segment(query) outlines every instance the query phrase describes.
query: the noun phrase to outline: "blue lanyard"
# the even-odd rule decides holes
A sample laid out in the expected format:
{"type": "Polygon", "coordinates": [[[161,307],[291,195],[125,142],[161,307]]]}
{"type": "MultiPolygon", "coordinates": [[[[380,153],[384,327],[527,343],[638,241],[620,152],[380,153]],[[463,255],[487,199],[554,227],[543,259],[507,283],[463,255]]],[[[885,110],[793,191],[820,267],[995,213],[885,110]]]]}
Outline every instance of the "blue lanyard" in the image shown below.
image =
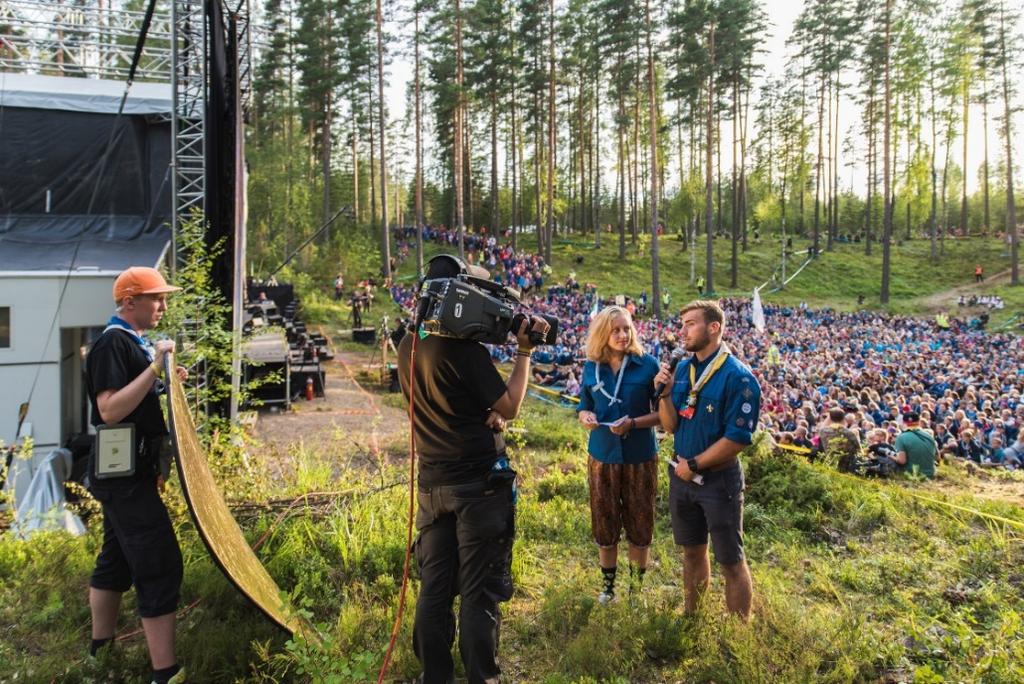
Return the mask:
{"type": "Polygon", "coordinates": [[[129,324],[118,316],[114,315],[110,319],[104,331],[104,333],[112,329],[117,329],[126,332],[131,338],[142,350],[151,363],[154,359],[154,352],[152,347],[148,341],[137,333],[129,324]]]}

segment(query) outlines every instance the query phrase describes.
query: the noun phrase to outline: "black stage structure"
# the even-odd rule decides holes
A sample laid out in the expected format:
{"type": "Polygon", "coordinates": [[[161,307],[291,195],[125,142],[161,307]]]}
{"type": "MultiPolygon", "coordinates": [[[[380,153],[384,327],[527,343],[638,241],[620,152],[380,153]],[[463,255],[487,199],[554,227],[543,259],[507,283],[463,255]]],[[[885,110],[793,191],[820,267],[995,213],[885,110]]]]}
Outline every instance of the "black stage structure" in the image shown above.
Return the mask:
{"type": "MultiPolygon", "coordinates": [[[[224,253],[214,266],[214,284],[233,306],[234,389],[239,378],[245,257],[243,125],[248,93],[250,43],[247,0],[171,0],[170,16],[155,13],[156,0],[148,0],[146,12],[111,11],[111,4],[85,0],[74,8],[43,0],[0,0],[0,19],[12,29],[0,36],[0,384],[10,391],[0,393],[0,431],[6,431],[6,419],[16,417],[14,435],[0,434],[15,443],[24,423],[46,419],[33,397],[41,375],[55,402],[61,402],[61,376],[76,377],[81,391],[82,364],[89,341],[100,334],[112,310],[110,295],[114,277],[129,264],[177,266],[181,222],[204,219],[206,245],[224,244],[224,253]],[[160,104],[152,110],[132,92],[161,89],[160,104]],[[88,302],[102,307],[94,320],[80,309],[88,302]],[[55,329],[62,344],[47,355],[55,329]],[[69,320],[87,332],[67,335],[69,320]],[[158,82],[132,85],[133,77],[158,82]]],[[[213,508],[228,510],[211,477],[201,477],[207,458],[195,434],[182,388],[174,381],[172,424],[178,445],[183,439],[194,447],[178,453],[178,468],[190,513],[213,558],[228,577],[267,616],[286,629],[316,641],[315,631],[293,611],[251,551],[230,515],[212,516],[213,508]]],[[[202,335],[207,326],[196,320],[195,335],[202,335]]],[[[88,430],[88,418],[80,416],[80,430],[88,430]]]]}

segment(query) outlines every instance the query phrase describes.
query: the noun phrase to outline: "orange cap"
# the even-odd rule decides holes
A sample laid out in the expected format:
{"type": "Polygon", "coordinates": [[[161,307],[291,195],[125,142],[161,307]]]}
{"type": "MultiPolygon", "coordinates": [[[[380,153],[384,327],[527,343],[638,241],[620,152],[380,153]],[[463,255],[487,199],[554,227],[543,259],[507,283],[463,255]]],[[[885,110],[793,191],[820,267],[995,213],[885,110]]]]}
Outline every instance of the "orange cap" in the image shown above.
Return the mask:
{"type": "Polygon", "coordinates": [[[168,293],[180,290],[181,288],[168,285],[162,274],[154,268],[136,266],[128,268],[119,275],[113,286],[113,296],[115,302],[120,302],[124,297],[146,294],[168,293]]]}

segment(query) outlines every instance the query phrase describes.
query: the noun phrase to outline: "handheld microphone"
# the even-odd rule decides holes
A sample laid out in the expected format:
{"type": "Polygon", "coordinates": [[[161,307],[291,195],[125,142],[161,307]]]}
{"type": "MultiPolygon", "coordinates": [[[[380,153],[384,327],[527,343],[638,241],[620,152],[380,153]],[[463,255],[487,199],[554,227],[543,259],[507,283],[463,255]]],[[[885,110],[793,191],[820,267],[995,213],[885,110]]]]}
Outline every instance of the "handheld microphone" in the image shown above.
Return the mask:
{"type": "MultiPolygon", "coordinates": [[[[669,373],[673,375],[678,364],[686,354],[685,346],[678,346],[673,351],[669,361],[669,373]]],[[[661,397],[666,385],[663,383],[659,383],[655,388],[655,397],[661,397]]]]}

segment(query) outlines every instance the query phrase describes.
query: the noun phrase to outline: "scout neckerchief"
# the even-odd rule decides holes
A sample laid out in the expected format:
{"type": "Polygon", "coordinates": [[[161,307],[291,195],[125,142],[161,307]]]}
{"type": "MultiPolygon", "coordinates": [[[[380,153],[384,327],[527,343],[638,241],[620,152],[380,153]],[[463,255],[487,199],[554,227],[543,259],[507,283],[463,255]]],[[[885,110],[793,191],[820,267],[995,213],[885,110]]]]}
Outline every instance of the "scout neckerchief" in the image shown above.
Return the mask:
{"type": "Polygon", "coordinates": [[[598,391],[606,397],[609,401],[610,406],[623,401],[618,397],[626,365],[629,359],[628,355],[625,355],[622,360],[615,384],[614,394],[609,394],[604,388],[604,384],[600,377],[601,362],[597,362],[595,375],[598,381],[594,386],[594,390],[598,391]]]}
{"type": "Polygon", "coordinates": [[[699,393],[714,374],[723,366],[731,352],[727,345],[723,342],[714,356],[702,372],[699,378],[696,377],[695,364],[693,360],[688,366],[689,370],[690,388],[685,409],[679,410],[679,415],[686,420],[694,416],[699,393]]]}
{"type": "Polygon", "coordinates": [[[103,333],[113,329],[121,330],[127,333],[132,339],[142,350],[151,363],[154,359],[154,355],[153,348],[146,339],[139,335],[139,333],[133,329],[131,325],[117,315],[113,315],[110,319],[103,333]]]}

